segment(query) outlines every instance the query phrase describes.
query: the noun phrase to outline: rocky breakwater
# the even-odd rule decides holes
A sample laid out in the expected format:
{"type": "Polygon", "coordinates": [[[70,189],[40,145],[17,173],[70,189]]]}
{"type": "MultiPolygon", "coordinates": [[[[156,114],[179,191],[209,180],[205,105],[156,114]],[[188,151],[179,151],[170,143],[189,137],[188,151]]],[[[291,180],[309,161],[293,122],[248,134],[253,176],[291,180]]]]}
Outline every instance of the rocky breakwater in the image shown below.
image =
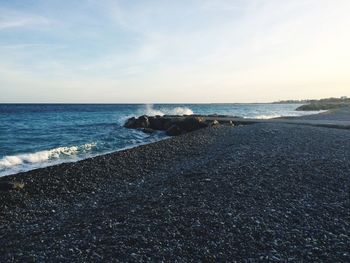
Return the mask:
{"type": "Polygon", "coordinates": [[[132,129],[141,129],[147,133],[151,133],[155,131],[165,131],[168,136],[175,136],[183,134],[211,126],[219,125],[219,122],[216,120],[206,120],[204,117],[198,116],[149,116],[144,115],[137,118],[133,117],[128,119],[124,125],[124,127],[132,129]]]}

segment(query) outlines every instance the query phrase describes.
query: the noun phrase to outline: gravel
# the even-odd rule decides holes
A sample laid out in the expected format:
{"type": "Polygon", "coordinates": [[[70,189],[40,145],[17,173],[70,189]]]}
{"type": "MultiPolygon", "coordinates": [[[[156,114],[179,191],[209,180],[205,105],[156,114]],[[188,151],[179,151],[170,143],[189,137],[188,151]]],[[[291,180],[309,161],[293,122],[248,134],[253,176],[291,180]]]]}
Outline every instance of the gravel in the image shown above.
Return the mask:
{"type": "Polygon", "coordinates": [[[23,189],[0,193],[0,262],[211,262],[350,262],[350,132],[346,130],[272,123],[236,127],[222,126],[209,128],[136,148],[69,164],[63,164],[3,178],[0,181],[19,181],[26,184],[23,189]]]}

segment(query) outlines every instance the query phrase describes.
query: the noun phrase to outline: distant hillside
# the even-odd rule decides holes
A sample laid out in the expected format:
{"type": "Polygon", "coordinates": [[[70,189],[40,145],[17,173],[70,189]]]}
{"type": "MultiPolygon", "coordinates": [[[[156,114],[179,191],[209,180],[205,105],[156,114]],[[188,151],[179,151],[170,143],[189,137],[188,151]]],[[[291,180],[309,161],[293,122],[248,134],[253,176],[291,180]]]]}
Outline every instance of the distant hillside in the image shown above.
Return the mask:
{"type": "Polygon", "coordinates": [[[306,103],[295,110],[302,111],[312,111],[327,110],[340,108],[345,107],[350,107],[350,98],[344,97],[341,98],[329,98],[318,100],[312,100],[305,102],[307,103],[303,102],[301,103],[306,103]]]}
{"type": "Polygon", "coordinates": [[[349,98],[345,96],[344,97],[338,98],[327,98],[318,100],[316,99],[295,100],[283,100],[275,102],[272,103],[277,104],[301,104],[320,103],[331,103],[346,102],[350,103],[350,98],[349,98]]]}
{"type": "Polygon", "coordinates": [[[275,104],[304,104],[296,109],[296,110],[301,111],[311,111],[326,110],[335,109],[343,107],[350,107],[350,98],[348,98],[344,96],[345,97],[337,98],[327,98],[318,100],[314,99],[300,100],[282,100],[284,101],[272,102],[275,104]]]}
{"type": "Polygon", "coordinates": [[[317,101],[315,100],[280,100],[282,101],[272,102],[272,104],[301,104],[310,103],[314,101],[317,101]]]}

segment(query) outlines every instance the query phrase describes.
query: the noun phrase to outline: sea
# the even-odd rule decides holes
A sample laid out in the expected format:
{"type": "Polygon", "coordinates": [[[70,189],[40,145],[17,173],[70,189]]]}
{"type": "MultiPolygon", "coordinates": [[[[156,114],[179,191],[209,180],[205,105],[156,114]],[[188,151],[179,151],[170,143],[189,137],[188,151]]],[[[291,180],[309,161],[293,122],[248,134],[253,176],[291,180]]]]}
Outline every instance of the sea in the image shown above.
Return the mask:
{"type": "Polygon", "coordinates": [[[123,128],[124,122],[130,117],[144,115],[172,115],[213,114],[237,116],[248,118],[258,118],[263,119],[284,116],[297,116],[315,113],[309,112],[294,111],[301,104],[156,104],[152,105],[148,104],[0,104],[0,176],[8,175],[65,162],[72,162],[161,140],[167,138],[163,132],[157,132],[153,134],[146,134],[141,131],[123,128]]]}

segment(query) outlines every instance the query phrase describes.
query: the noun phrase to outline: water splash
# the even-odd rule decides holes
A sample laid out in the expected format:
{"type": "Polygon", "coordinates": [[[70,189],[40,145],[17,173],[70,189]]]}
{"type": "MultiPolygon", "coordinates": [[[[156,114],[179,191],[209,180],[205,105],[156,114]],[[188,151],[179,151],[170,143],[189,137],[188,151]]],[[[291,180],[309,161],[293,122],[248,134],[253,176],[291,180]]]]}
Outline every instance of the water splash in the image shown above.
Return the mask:
{"type": "Polygon", "coordinates": [[[152,116],[160,115],[161,116],[165,115],[165,113],[159,110],[154,109],[153,105],[151,104],[147,104],[145,107],[145,113],[146,111],[145,115],[152,116]]]}
{"type": "Polygon", "coordinates": [[[160,110],[153,108],[155,107],[151,104],[147,104],[145,107],[145,111],[144,114],[149,116],[153,116],[160,115],[158,116],[171,115],[193,115],[194,113],[190,108],[186,107],[165,108],[161,108],[160,110]]]}

